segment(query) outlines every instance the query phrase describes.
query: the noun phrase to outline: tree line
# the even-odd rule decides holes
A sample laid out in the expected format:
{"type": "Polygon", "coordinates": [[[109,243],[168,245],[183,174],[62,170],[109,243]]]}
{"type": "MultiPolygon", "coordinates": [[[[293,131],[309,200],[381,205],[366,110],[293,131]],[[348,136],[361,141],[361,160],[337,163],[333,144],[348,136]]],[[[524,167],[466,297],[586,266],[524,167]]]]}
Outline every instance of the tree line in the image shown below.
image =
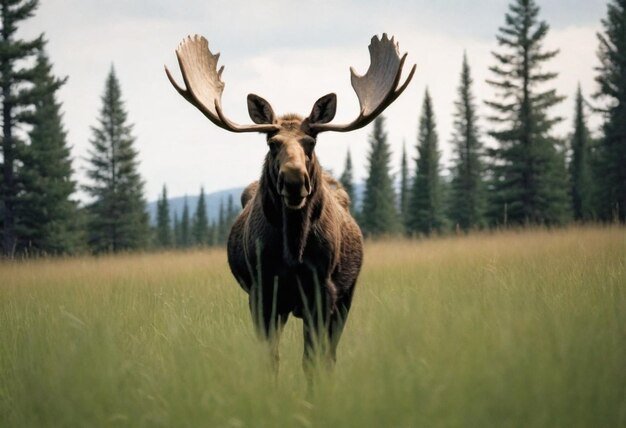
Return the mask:
{"type": "MultiPolygon", "coordinates": [[[[495,89],[494,99],[486,100],[488,129],[480,129],[468,58],[463,59],[454,118],[454,158],[449,181],[442,174],[437,127],[430,94],[426,90],[421,111],[414,174],[409,173],[410,158],[403,147],[399,189],[391,172],[391,155],[383,117],[375,121],[370,137],[369,172],[360,209],[355,213],[366,236],[390,234],[427,235],[453,229],[465,230],[534,224],[559,225],[572,221],[626,221],[626,4],[626,0],[610,0],[598,39],[597,89],[591,104],[578,89],[571,139],[565,143],[554,136],[553,127],[563,119],[550,113],[551,108],[565,99],[549,85],[558,75],[549,71],[549,61],[559,53],[542,47],[550,26],[539,18],[539,9],[534,0],[512,0],[503,25],[499,30],[488,83],[495,89]],[[589,114],[603,115],[601,135],[594,139],[586,123],[589,114]],[[493,148],[485,146],[486,135],[496,142],[493,148]]],[[[159,202],[156,226],[149,226],[143,180],[138,171],[138,154],[134,146],[135,140],[114,67],[109,71],[101,98],[101,108],[92,126],[86,182],[78,184],[73,177],[72,159],[57,93],[68,78],[56,76],[47,53],[45,34],[29,41],[17,37],[18,24],[34,15],[39,0],[0,0],[0,102],[2,106],[2,133],[0,165],[0,236],[3,254],[66,254],[80,252],[115,252],[157,247],[182,247],[223,244],[238,209],[231,199],[221,207],[219,219],[208,221],[203,190],[193,216],[186,206],[180,218],[170,213],[165,186],[159,202]],[[75,195],[81,189],[89,198],[80,205],[75,195]]],[[[348,156],[341,182],[353,199],[352,159],[348,156]]]]}
{"type": "MultiPolygon", "coordinates": [[[[419,121],[414,174],[410,177],[406,147],[403,147],[398,186],[394,182],[390,162],[391,155],[383,117],[376,120],[370,135],[369,172],[360,209],[355,213],[365,234],[371,236],[387,235],[403,232],[409,236],[434,234],[454,230],[466,231],[494,227],[537,225],[562,225],[572,221],[626,221],[626,31],[626,0],[609,1],[607,16],[602,22],[604,31],[598,35],[600,64],[596,69],[597,92],[593,94],[594,105],[584,98],[579,85],[576,95],[571,136],[567,142],[556,138],[552,128],[564,119],[551,114],[550,109],[565,99],[550,84],[558,74],[549,70],[549,61],[560,52],[545,49],[543,44],[549,30],[548,24],[539,18],[540,10],[534,0],[514,0],[510,5],[503,25],[496,36],[498,48],[494,53],[488,84],[494,88],[494,98],[486,100],[488,129],[482,130],[478,125],[477,102],[472,89],[473,81],[467,55],[463,57],[454,114],[452,165],[449,178],[443,175],[440,160],[439,139],[431,96],[426,88],[419,121]],[[601,114],[604,120],[601,135],[593,139],[587,124],[588,115],[601,114]],[[495,147],[486,147],[485,140],[488,135],[496,142],[495,147]]],[[[349,152],[341,181],[351,197],[355,200],[351,158],[349,152]]]]}
{"type": "Polygon", "coordinates": [[[157,202],[156,224],[154,246],[158,248],[188,248],[200,246],[222,246],[226,244],[230,229],[239,213],[240,209],[235,206],[232,195],[228,196],[226,205],[223,199],[220,201],[218,219],[209,220],[207,213],[204,189],[201,188],[194,214],[190,216],[190,208],[185,197],[181,219],[175,211],[173,217],[170,210],[166,187],[164,184],[161,196],[157,202]]]}

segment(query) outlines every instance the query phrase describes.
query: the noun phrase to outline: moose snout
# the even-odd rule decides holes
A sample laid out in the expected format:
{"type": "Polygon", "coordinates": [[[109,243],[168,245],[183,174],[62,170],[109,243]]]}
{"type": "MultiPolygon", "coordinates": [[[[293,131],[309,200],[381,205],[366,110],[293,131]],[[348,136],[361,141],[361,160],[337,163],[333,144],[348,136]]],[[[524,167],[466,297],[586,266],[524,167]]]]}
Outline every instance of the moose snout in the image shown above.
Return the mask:
{"type": "Polygon", "coordinates": [[[278,191],[284,199],[287,207],[295,209],[303,207],[306,197],[311,193],[311,185],[309,176],[306,170],[302,167],[287,164],[280,170],[278,180],[278,191]]]}

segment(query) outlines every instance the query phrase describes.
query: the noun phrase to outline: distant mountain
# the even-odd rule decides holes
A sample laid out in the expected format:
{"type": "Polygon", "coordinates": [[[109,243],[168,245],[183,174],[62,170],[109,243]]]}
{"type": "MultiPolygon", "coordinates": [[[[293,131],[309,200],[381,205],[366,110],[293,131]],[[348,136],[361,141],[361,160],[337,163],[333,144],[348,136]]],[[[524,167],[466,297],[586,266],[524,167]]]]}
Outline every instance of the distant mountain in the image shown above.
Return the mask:
{"type": "MultiPolygon", "coordinates": [[[[240,197],[244,187],[238,187],[205,194],[205,199],[209,221],[218,221],[220,203],[223,201],[225,207],[228,202],[228,198],[232,195],[235,206],[238,210],[241,206],[240,197]]],[[[171,220],[175,212],[180,220],[182,216],[185,197],[187,200],[191,218],[195,212],[199,195],[191,196],[173,197],[168,199],[169,203],[171,220]]],[[[151,224],[156,224],[157,201],[152,201],[148,203],[148,211],[151,224]]]]}
{"type": "MultiPolygon", "coordinates": [[[[236,208],[240,210],[240,197],[245,187],[237,187],[206,194],[205,198],[209,220],[210,222],[217,221],[219,214],[219,208],[222,200],[225,207],[231,194],[236,208]]],[[[173,222],[174,212],[181,220],[184,204],[185,196],[169,198],[170,215],[173,222]]],[[[147,204],[150,221],[151,224],[156,224],[157,201],[152,201],[147,204]]],[[[356,198],[355,205],[357,209],[361,207],[362,196],[364,189],[364,183],[359,183],[355,185],[356,198]]],[[[186,196],[189,208],[190,218],[194,214],[197,205],[198,195],[186,196]]]]}

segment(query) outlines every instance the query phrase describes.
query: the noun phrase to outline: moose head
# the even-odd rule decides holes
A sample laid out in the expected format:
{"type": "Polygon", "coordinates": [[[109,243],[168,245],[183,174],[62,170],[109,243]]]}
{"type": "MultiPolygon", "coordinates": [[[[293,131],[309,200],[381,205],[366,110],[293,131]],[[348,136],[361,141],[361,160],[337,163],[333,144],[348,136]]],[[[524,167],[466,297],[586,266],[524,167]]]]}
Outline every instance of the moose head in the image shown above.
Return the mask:
{"type": "Polygon", "coordinates": [[[316,101],[308,117],[304,118],[297,115],[277,116],[268,101],[255,94],[248,95],[247,100],[249,114],[253,124],[239,125],[227,118],[221,107],[221,99],[224,87],[221,77],[224,67],[217,68],[219,55],[210,52],[207,39],[198,35],[186,37],[177,49],[176,53],[184,82],[184,87],[176,82],[167,68],[165,70],[171,83],[186,100],[196,107],[215,125],[232,132],[264,132],[269,149],[268,160],[275,190],[282,198],[285,207],[292,210],[302,209],[313,189],[312,170],[316,166],[314,150],[318,134],[325,131],[348,132],[364,127],[385,110],[407,87],[415,71],[414,64],[404,83],[400,84],[402,70],[407,54],[400,56],[397,42],[383,34],[381,39],[374,36],[369,47],[370,65],[365,75],[360,76],[351,67],[351,82],[360,103],[360,113],[352,122],[345,124],[333,124],[338,99],[334,93],[327,94],[316,101]]]}

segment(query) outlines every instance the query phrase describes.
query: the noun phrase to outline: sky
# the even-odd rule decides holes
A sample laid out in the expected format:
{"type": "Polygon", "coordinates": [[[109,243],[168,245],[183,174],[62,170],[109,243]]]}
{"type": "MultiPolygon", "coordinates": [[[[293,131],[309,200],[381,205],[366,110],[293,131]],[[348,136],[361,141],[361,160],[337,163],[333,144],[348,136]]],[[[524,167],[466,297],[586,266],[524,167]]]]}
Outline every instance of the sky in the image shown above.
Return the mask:
{"type": "MultiPolygon", "coordinates": [[[[106,77],[113,65],[119,80],[139,153],[140,171],[146,183],[146,199],[155,200],[165,183],[170,196],[196,195],[202,185],[207,192],[246,185],[259,177],[267,147],[262,134],[233,134],[216,127],[172,88],[162,68],[166,64],[181,82],[174,52],[181,39],[190,34],[205,35],[213,52],[221,52],[220,63],[225,66],[222,102],[226,114],[237,123],[250,123],[246,105],[246,94],[253,92],[269,100],[277,114],[292,112],[307,116],[315,100],[332,91],[338,95],[337,122],[349,122],[358,114],[358,100],[350,85],[349,66],[364,74],[370,62],[367,47],[372,36],[385,32],[399,40],[401,52],[408,52],[407,65],[417,64],[417,72],[408,89],[385,112],[394,174],[399,168],[402,145],[406,144],[410,159],[415,159],[418,123],[426,87],[433,100],[444,169],[450,164],[452,119],[464,51],[467,55],[474,80],[474,92],[481,116],[490,113],[482,101],[492,98],[493,91],[484,81],[490,77],[488,67],[494,63],[491,52],[498,49],[495,38],[508,7],[509,0],[334,0],[308,1],[286,0],[244,1],[93,0],[42,0],[35,16],[22,24],[19,35],[27,39],[45,32],[48,52],[57,75],[70,77],[59,93],[78,182],[84,183],[92,126],[96,125],[106,77]]],[[[552,27],[546,39],[546,48],[560,48],[560,54],[545,67],[560,74],[552,85],[567,99],[552,111],[566,119],[554,129],[557,136],[566,137],[572,128],[573,98],[578,82],[587,96],[596,91],[595,76],[597,37],[606,9],[606,0],[538,0],[540,15],[552,27]]],[[[362,181],[366,174],[369,127],[350,133],[320,133],[316,150],[322,166],[339,175],[343,170],[346,153],[351,150],[356,181],[362,181]]],[[[600,117],[590,117],[592,129],[599,127],[600,117]]],[[[482,120],[481,127],[487,130],[490,124],[482,120]]]]}

